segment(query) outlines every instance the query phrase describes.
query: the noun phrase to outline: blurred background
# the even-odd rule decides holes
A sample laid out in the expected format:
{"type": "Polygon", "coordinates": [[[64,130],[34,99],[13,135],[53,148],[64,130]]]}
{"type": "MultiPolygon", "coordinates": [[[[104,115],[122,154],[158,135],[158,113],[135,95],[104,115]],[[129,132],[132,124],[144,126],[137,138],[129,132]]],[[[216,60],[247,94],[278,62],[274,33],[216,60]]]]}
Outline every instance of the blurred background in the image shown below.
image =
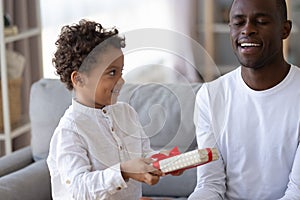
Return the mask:
{"type": "MultiPolygon", "coordinates": [[[[131,45],[130,50],[125,49],[125,71],[124,73],[126,81],[135,82],[147,81],[178,82],[186,81],[191,82],[203,81],[203,79],[210,80],[239,66],[232,52],[229,38],[227,22],[228,22],[228,12],[231,0],[124,0],[120,1],[112,0],[78,0],[74,1],[68,0],[42,0],[41,5],[42,33],[43,55],[44,77],[56,77],[51,66],[51,59],[55,48],[54,43],[63,25],[75,23],[84,18],[101,23],[105,27],[110,27],[114,26],[118,28],[120,32],[124,34],[127,39],[127,44],[131,45]],[[161,44],[169,43],[173,45],[164,45],[157,47],[155,41],[161,44]],[[147,46],[143,46],[143,42],[136,44],[139,41],[148,41],[147,46]],[[210,63],[203,62],[208,59],[210,63]],[[136,45],[132,48],[132,43],[136,45]],[[213,62],[215,66],[211,67],[213,62]]],[[[298,31],[297,27],[300,22],[299,18],[300,0],[288,0],[290,16],[295,22],[289,44],[286,48],[286,55],[289,60],[296,64],[300,63],[297,57],[299,43],[297,39],[298,31]]]]}
{"type": "MultiPolygon", "coordinates": [[[[232,51],[229,35],[228,20],[228,14],[231,0],[100,0],[0,0],[1,12],[4,17],[0,24],[4,31],[0,34],[1,59],[1,78],[3,101],[3,113],[0,120],[0,139],[6,142],[6,152],[11,148],[11,140],[29,131],[30,127],[28,116],[29,95],[32,83],[42,78],[57,78],[51,60],[56,49],[55,44],[62,26],[78,23],[82,19],[92,20],[101,23],[105,28],[115,27],[125,36],[127,46],[123,51],[125,55],[124,77],[126,82],[139,83],[155,82],[166,83],[188,83],[210,81],[238,67],[239,65],[232,51]],[[16,117],[8,120],[9,114],[16,117]]],[[[289,17],[293,22],[292,34],[285,42],[285,56],[289,62],[300,66],[300,45],[298,28],[300,24],[300,0],[287,0],[288,5],[289,17]]]]}

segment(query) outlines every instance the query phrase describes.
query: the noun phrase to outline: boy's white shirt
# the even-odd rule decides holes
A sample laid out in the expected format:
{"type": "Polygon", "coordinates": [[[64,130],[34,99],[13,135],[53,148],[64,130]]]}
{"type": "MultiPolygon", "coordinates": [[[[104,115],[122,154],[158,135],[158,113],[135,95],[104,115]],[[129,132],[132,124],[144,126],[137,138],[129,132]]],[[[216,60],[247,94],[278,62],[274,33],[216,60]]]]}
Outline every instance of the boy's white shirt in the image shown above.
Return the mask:
{"type": "Polygon", "coordinates": [[[47,161],[51,176],[52,194],[54,199],[78,199],[82,200],[95,199],[139,199],[141,196],[141,183],[130,179],[127,183],[124,181],[120,171],[120,163],[134,158],[143,157],[147,157],[156,152],[150,148],[150,142],[138,120],[138,116],[132,107],[125,103],[117,103],[106,107],[102,109],[95,109],[84,106],[72,99],[72,105],[68,108],[55,131],[51,140],[49,154],[47,161]]]}

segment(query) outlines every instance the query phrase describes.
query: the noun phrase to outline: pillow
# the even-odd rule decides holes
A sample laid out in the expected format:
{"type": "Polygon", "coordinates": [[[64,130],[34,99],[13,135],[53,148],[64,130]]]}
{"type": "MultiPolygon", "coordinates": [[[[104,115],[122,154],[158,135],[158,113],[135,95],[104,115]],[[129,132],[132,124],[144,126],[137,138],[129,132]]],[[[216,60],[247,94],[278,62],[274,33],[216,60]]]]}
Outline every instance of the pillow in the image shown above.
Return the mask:
{"type": "Polygon", "coordinates": [[[72,94],[59,79],[42,79],[32,85],[30,95],[29,115],[31,123],[31,145],[32,149],[33,157],[35,161],[42,159],[44,159],[48,156],[50,141],[56,127],[60,119],[64,113],[71,103],[72,94]]]}
{"type": "Polygon", "coordinates": [[[147,84],[141,85],[133,84],[125,84],[120,93],[119,100],[129,103],[137,112],[146,134],[150,139],[151,145],[155,150],[166,149],[171,149],[175,146],[178,146],[181,152],[183,152],[196,148],[195,135],[195,129],[193,121],[194,104],[196,93],[202,85],[200,83],[190,84],[172,84],[151,83],[147,84]]]}

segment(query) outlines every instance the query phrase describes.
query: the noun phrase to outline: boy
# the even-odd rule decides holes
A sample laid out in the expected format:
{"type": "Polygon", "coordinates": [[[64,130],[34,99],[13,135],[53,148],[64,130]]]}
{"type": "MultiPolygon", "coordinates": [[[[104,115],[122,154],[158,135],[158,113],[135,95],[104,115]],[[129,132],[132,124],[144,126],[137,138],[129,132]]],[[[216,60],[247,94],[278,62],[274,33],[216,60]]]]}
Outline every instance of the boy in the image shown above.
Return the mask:
{"type": "Polygon", "coordinates": [[[128,199],[132,200],[141,198],[141,181],[150,185],[157,184],[162,172],[149,165],[154,161],[148,156],[153,152],[150,147],[150,143],[139,122],[137,113],[128,104],[117,102],[117,97],[124,82],[122,75],[124,57],[121,50],[125,45],[124,38],[118,36],[118,29],[109,30],[102,27],[100,23],[82,20],[78,24],[63,27],[59,38],[56,42],[57,48],[53,60],[57,73],[68,89],[74,91],[72,105],[68,108],[57,127],[51,140],[49,154],[47,161],[51,176],[52,194],[54,199],[128,199]]]}

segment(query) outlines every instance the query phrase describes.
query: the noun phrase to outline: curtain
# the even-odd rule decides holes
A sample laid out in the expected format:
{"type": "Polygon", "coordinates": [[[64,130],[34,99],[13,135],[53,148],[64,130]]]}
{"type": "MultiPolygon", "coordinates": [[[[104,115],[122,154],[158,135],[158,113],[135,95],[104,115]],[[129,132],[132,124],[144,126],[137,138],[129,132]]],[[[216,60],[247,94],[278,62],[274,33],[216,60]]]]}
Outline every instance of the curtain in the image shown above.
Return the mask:
{"type": "MultiPolygon", "coordinates": [[[[181,53],[181,59],[174,59],[174,68],[182,75],[186,78],[188,82],[203,82],[210,81],[214,79],[219,76],[219,72],[214,62],[210,56],[209,52],[199,43],[199,29],[200,19],[202,18],[202,14],[200,9],[199,0],[177,0],[175,4],[170,3],[173,7],[172,11],[173,18],[176,19],[172,24],[175,30],[179,31],[187,37],[181,40],[182,41],[178,43],[176,48],[179,48],[181,53]]],[[[174,42],[177,43],[176,39],[174,42]]]]}

